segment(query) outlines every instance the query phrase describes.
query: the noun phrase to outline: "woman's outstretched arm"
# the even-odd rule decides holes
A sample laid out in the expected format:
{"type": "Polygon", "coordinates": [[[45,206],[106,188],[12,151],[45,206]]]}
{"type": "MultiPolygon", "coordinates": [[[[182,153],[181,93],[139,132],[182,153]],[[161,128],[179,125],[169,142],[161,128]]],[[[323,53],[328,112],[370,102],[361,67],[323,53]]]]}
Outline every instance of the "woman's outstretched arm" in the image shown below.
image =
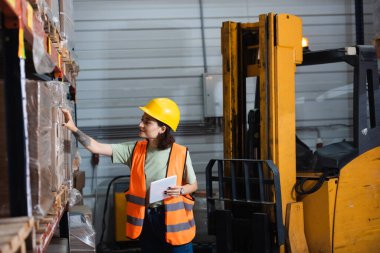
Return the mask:
{"type": "Polygon", "coordinates": [[[71,131],[77,140],[88,150],[93,153],[94,153],[107,156],[112,156],[112,149],[110,144],[106,144],[100,143],[95,140],[84,133],[79,129],[76,126],[73,121],[72,117],[70,113],[67,109],[66,109],[61,108],[63,109],[61,109],[63,113],[65,118],[65,123],[62,125],[64,126],[71,131]]]}

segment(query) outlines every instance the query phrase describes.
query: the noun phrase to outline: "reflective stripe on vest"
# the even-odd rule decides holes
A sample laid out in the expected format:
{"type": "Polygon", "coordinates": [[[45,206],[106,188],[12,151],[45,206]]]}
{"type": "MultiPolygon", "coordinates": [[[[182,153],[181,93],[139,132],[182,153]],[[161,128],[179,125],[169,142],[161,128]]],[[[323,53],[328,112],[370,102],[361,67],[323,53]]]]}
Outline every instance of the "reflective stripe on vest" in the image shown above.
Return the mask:
{"type": "Polygon", "coordinates": [[[195,225],[194,219],[193,219],[189,221],[184,223],[180,223],[175,225],[168,225],[167,228],[167,232],[177,232],[181,231],[188,230],[195,225]]]}
{"type": "Polygon", "coordinates": [[[126,199],[128,200],[126,201],[139,205],[145,205],[145,198],[141,198],[136,196],[131,195],[127,195],[126,199]]]}
{"type": "MultiPolygon", "coordinates": [[[[130,181],[130,187],[127,193],[127,202],[126,213],[127,217],[126,234],[129,238],[136,239],[141,234],[145,210],[145,203],[146,187],[144,164],[146,155],[147,145],[147,141],[139,141],[136,144],[132,157],[132,161],[130,181]]],[[[190,195],[174,197],[164,199],[165,209],[166,235],[166,241],[173,245],[181,245],[189,242],[195,237],[195,224],[193,214],[194,201],[190,195]]],[[[168,164],[167,177],[177,174],[177,185],[182,185],[182,177],[185,167],[187,152],[187,148],[174,143],[171,150],[168,164]]]]}
{"type": "Polygon", "coordinates": [[[184,209],[188,211],[191,211],[193,208],[194,204],[190,204],[182,202],[177,202],[179,203],[167,204],[166,207],[166,211],[175,211],[180,209],[184,209]]]}
{"type": "Polygon", "coordinates": [[[143,226],[143,221],[145,220],[141,219],[127,215],[127,223],[137,226],[143,226]]]}

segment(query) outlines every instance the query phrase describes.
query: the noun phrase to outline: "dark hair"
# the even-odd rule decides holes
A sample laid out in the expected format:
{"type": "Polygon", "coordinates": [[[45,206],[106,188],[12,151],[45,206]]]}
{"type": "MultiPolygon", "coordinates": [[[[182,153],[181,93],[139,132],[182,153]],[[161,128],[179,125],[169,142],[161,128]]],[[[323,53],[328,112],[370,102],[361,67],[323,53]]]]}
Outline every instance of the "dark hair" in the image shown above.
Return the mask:
{"type": "Polygon", "coordinates": [[[158,142],[157,147],[159,150],[163,150],[168,148],[171,147],[175,140],[174,136],[170,133],[171,129],[169,126],[162,122],[158,120],[157,119],[157,123],[160,127],[165,126],[166,128],[165,132],[161,134],[160,133],[157,137],[158,142]]]}

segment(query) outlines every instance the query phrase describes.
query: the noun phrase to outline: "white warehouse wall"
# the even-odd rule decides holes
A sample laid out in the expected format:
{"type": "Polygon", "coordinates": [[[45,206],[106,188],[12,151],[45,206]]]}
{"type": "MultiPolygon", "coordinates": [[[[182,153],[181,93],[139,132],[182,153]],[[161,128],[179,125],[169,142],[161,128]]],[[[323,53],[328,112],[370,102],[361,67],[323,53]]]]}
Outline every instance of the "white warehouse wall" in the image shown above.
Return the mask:
{"type": "MultiPolygon", "coordinates": [[[[202,75],[204,71],[199,1],[195,0],[119,0],[74,0],[76,43],[75,51],[79,57],[80,71],[77,83],[77,97],[78,127],[126,125],[136,125],[136,132],[141,113],[136,107],[144,104],[154,97],[161,96],[171,97],[178,102],[182,112],[182,121],[203,121],[203,98],[202,75]]],[[[203,0],[207,68],[209,73],[222,74],[222,60],[220,50],[220,28],[223,21],[250,22],[257,22],[259,14],[271,12],[296,14],[302,18],[304,36],[309,38],[310,48],[316,50],[349,46],[355,44],[355,15],[354,1],[337,0],[333,1],[321,0],[309,1],[291,0],[287,1],[203,0]]],[[[318,134],[327,143],[351,138],[350,125],[351,112],[347,109],[353,95],[348,91],[352,84],[351,69],[342,63],[322,66],[304,67],[297,69],[297,120],[298,134],[310,147],[314,147],[318,134]]],[[[220,134],[203,136],[178,136],[177,141],[189,147],[201,188],[204,189],[204,168],[210,158],[221,158],[223,150],[222,138],[220,134]]],[[[81,148],[80,153],[82,157],[81,169],[86,171],[85,201],[91,205],[94,199],[90,182],[95,171],[98,177],[95,185],[118,175],[129,173],[125,166],[111,164],[109,159],[101,157],[98,169],[93,169],[90,164],[90,153],[81,148]]],[[[372,6],[373,1],[366,0],[364,8],[365,32],[366,43],[370,43],[374,33],[372,6]]],[[[254,88],[254,79],[248,81],[248,108],[253,108],[254,88]]],[[[123,142],[124,140],[102,140],[102,142],[123,142]]]]}

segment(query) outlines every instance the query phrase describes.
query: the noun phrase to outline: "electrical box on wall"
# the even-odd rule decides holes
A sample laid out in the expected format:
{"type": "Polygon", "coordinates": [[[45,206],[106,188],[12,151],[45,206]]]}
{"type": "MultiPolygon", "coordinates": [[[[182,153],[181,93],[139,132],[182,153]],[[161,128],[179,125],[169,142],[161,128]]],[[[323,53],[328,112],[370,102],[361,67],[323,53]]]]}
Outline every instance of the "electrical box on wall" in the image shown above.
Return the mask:
{"type": "Polygon", "coordinates": [[[223,117],[223,83],[223,79],[222,75],[218,74],[209,74],[205,73],[203,76],[204,103],[204,117],[223,117]]]}

